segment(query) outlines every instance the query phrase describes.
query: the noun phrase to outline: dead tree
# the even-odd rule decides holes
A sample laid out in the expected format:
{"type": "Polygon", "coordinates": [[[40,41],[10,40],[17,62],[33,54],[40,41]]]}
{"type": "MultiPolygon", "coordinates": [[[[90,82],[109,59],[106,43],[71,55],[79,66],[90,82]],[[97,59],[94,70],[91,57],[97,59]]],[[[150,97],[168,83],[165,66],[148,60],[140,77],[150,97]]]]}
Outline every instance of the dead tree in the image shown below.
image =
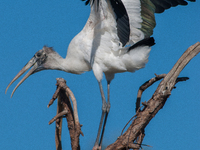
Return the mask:
{"type": "Polygon", "coordinates": [[[56,150],[62,150],[61,140],[62,122],[62,118],[65,117],[67,121],[68,125],[69,135],[70,133],[71,144],[72,150],[80,150],[79,139],[80,133],[83,137],[83,134],[81,130],[81,126],[79,122],[77,107],[76,99],[75,99],[74,95],[67,85],[66,86],[66,81],[62,78],[57,78],[57,84],[56,82],[57,88],[57,89],[49,103],[47,107],[49,108],[50,105],[52,105],[55,99],[58,99],[57,108],[57,114],[54,118],[49,121],[49,124],[53,123],[55,120],[56,122],[55,141],[56,145],[56,150]],[[73,105],[71,105],[71,102],[72,100],[73,105]],[[71,101],[70,102],[70,97],[71,99],[71,101]]]}
{"type": "MultiPolygon", "coordinates": [[[[105,150],[123,150],[130,149],[139,150],[141,147],[143,139],[145,135],[144,132],[145,128],[151,120],[158,112],[164,105],[167,99],[171,95],[171,91],[175,88],[175,84],[181,81],[185,81],[189,78],[185,77],[179,78],[178,76],[183,69],[189,62],[190,60],[200,52],[200,44],[198,41],[197,43],[189,47],[183,54],[168,74],[157,75],[153,78],[146,82],[139,88],[136,105],[136,113],[133,118],[134,119],[127,130],[112,144],[108,146],[105,150]],[[143,102],[141,107],[140,102],[143,91],[145,90],[154,83],[161,79],[163,79],[158,86],[156,90],[152,96],[147,102],[143,102]]],[[[55,99],[58,98],[57,115],[48,123],[50,124],[56,120],[56,150],[62,150],[61,141],[62,120],[63,116],[67,118],[69,133],[70,133],[71,143],[72,150],[80,150],[79,139],[80,134],[84,135],[81,131],[81,126],[79,122],[77,108],[76,100],[73,94],[66,84],[65,80],[60,77],[57,81],[57,89],[50,102],[49,101],[48,108],[52,104],[55,99]],[[72,108],[70,101],[70,97],[73,104],[72,108]]]]}

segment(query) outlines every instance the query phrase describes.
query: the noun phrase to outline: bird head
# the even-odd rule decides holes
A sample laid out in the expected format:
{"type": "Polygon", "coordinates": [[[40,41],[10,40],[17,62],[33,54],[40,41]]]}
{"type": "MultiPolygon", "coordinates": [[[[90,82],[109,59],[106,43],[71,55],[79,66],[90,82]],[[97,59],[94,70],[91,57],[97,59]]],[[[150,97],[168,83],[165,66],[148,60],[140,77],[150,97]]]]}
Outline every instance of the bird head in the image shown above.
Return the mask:
{"type": "Polygon", "coordinates": [[[35,53],[35,54],[31,59],[19,72],[12,80],[7,87],[5,93],[6,93],[11,84],[14,82],[29,69],[31,70],[21,79],[21,80],[16,86],[13,91],[11,95],[11,97],[12,97],[17,88],[31,75],[39,71],[45,70],[48,69],[53,69],[51,65],[49,64],[52,64],[53,57],[54,55],[59,56],[53,49],[45,46],[44,45],[43,49],[42,49],[35,53]]]}

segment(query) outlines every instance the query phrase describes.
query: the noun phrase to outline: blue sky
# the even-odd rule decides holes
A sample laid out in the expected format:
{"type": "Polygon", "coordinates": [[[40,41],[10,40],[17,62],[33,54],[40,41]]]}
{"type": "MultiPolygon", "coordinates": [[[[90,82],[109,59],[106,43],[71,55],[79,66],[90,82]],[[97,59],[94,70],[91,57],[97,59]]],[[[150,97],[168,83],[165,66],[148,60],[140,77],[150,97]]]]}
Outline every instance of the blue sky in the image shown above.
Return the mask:
{"type": "MultiPolygon", "coordinates": [[[[55,150],[54,136],[55,132],[55,124],[48,125],[49,120],[56,114],[56,103],[48,109],[47,105],[56,89],[55,83],[57,77],[62,77],[67,80],[67,84],[74,93],[77,100],[80,123],[83,124],[82,130],[85,136],[80,138],[80,142],[82,150],[91,149],[94,143],[96,137],[101,111],[101,98],[97,82],[92,72],[88,72],[81,75],[75,75],[59,71],[43,71],[30,76],[16,91],[12,99],[10,99],[10,95],[16,83],[11,86],[6,95],[4,94],[6,87],[11,80],[32,57],[35,53],[45,45],[52,46],[61,56],[65,57],[68,45],[70,41],[83,27],[88,17],[90,9],[89,6],[84,6],[84,3],[79,0],[68,1],[66,0],[53,0],[49,1],[39,0],[32,1],[28,0],[22,0],[18,1],[10,0],[0,2],[0,45],[1,53],[0,58],[1,62],[1,81],[0,92],[1,96],[0,107],[0,116],[1,120],[0,129],[0,149],[19,150],[23,149],[36,150],[42,149],[55,150]]],[[[117,74],[111,84],[111,108],[108,119],[103,143],[105,146],[115,141],[120,134],[123,127],[135,113],[135,104],[138,87],[156,74],[168,73],[171,68],[186,49],[200,40],[200,15],[199,11],[200,1],[185,6],[180,6],[166,11],[162,14],[156,15],[157,25],[152,36],[156,39],[156,44],[152,49],[150,54],[149,61],[145,68],[133,73],[129,73],[117,74]]],[[[186,82],[178,83],[176,88],[164,106],[150,123],[145,130],[145,137],[143,143],[153,146],[153,148],[143,147],[146,150],[173,150],[198,149],[200,145],[199,141],[200,137],[200,109],[199,111],[200,102],[199,71],[200,53],[186,67],[179,76],[186,76],[191,79],[186,82]]],[[[66,121],[64,120],[62,137],[63,149],[70,149],[70,143],[66,121]]],[[[156,84],[143,93],[142,101],[149,100],[155,90],[158,83],[156,84]]],[[[106,83],[104,79],[103,84],[106,91],[106,83]]]]}

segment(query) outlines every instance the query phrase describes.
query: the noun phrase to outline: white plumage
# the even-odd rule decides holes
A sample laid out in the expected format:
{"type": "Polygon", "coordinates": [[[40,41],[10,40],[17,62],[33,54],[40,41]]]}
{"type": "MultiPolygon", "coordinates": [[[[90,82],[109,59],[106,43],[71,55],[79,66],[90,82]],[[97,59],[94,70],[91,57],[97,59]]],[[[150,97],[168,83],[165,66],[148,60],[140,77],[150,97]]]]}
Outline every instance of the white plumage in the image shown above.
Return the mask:
{"type": "MultiPolygon", "coordinates": [[[[142,20],[140,13],[140,0],[131,0],[125,1],[124,6],[128,5],[133,7],[128,7],[127,12],[131,14],[130,21],[130,28],[131,30],[130,39],[128,42],[129,46],[123,47],[121,43],[117,34],[117,25],[115,15],[113,11],[110,3],[103,0],[99,2],[99,6],[95,0],[91,7],[91,12],[88,20],[85,26],[81,32],[72,40],[69,46],[67,53],[66,60],[72,58],[73,58],[72,62],[79,62],[83,65],[85,63],[84,67],[81,67],[83,72],[92,69],[96,78],[100,82],[102,79],[103,73],[111,79],[114,75],[116,73],[128,71],[132,72],[143,67],[147,61],[150,50],[150,46],[138,47],[133,50],[127,53],[128,49],[132,44],[144,39],[144,33],[137,28],[141,28],[141,24],[142,20]]],[[[79,67],[76,71],[72,73],[79,73],[80,69],[79,67]]],[[[69,67],[68,64],[64,66],[69,67]]],[[[73,63],[70,64],[74,66],[73,63]]]]}
{"type": "MultiPolygon", "coordinates": [[[[148,60],[149,53],[153,44],[154,46],[154,39],[150,37],[152,34],[156,23],[154,13],[160,13],[173,6],[182,5],[187,5],[186,0],[87,0],[86,3],[90,3],[91,10],[90,15],[86,24],[81,32],[73,38],[69,45],[66,58],[63,58],[51,48],[45,46],[34,55],[34,56],[22,69],[14,78],[7,87],[6,91],[13,82],[17,80],[20,76],[30,68],[32,68],[17,85],[14,89],[11,96],[19,86],[26,79],[32,74],[39,71],[49,69],[55,69],[77,74],[80,74],[86,71],[93,70],[95,76],[99,84],[102,100],[102,114],[96,141],[95,146],[96,150],[102,143],[102,139],[107,118],[110,107],[109,90],[111,81],[114,77],[115,73],[126,72],[133,72],[144,67],[148,60]],[[103,77],[103,73],[105,74],[107,82],[108,92],[107,103],[104,95],[101,81],[103,77]],[[103,130],[101,135],[101,129],[103,130]]],[[[192,2],[196,0],[188,0],[192,2]]]]}

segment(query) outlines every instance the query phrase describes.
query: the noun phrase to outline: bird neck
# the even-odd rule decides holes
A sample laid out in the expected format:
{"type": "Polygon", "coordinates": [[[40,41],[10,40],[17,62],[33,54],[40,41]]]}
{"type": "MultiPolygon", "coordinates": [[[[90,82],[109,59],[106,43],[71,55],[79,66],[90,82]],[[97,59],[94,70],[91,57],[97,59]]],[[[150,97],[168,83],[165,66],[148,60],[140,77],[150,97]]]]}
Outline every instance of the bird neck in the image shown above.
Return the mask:
{"type": "Polygon", "coordinates": [[[80,74],[86,71],[87,71],[91,70],[89,66],[86,62],[80,60],[80,59],[73,57],[68,56],[64,59],[62,58],[61,62],[60,60],[61,65],[60,66],[60,70],[71,73],[76,74],[80,74]]]}
{"type": "Polygon", "coordinates": [[[76,74],[80,74],[86,71],[90,71],[91,69],[91,67],[89,63],[89,59],[88,61],[85,57],[86,56],[84,52],[81,51],[83,50],[79,48],[81,47],[77,45],[80,43],[78,43],[80,36],[75,36],[70,43],[67,51],[67,55],[65,59],[62,60],[62,66],[64,70],[62,71],[64,71],[76,74]]]}

